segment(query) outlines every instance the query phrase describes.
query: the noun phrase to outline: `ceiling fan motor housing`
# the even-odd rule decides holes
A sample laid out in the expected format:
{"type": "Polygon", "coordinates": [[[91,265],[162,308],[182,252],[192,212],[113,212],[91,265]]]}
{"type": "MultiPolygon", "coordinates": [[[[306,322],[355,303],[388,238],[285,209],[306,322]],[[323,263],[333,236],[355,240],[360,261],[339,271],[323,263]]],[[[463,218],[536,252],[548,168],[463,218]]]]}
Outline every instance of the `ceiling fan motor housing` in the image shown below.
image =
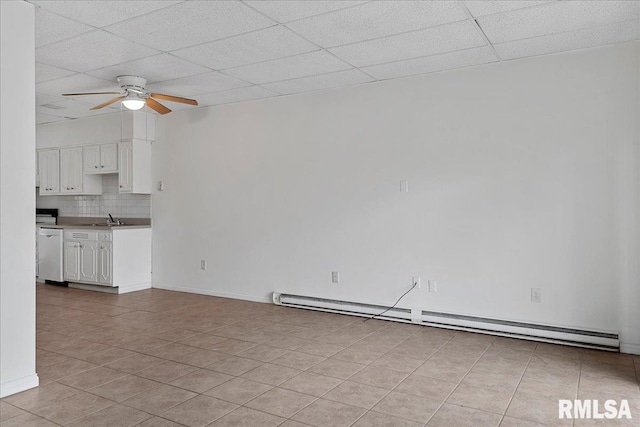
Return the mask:
{"type": "Polygon", "coordinates": [[[118,76],[117,80],[122,89],[128,92],[129,91],[136,93],[140,95],[146,95],[147,93],[145,88],[147,81],[144,77],[124,75],[122,76],[118,76]]]}

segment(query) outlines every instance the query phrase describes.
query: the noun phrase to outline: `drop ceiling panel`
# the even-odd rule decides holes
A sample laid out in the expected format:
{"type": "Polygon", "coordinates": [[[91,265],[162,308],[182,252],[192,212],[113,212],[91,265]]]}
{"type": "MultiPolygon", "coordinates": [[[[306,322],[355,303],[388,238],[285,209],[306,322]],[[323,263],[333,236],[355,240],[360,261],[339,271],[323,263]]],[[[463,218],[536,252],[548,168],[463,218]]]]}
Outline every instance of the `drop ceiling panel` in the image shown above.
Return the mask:
{"type": "Polygon", "coordinates": [[[39,7],[35,7],[35,25],[37,30],[35,34],[35,46],[38,47],[56,42],[88,32],[94,29],[90,26],[59,16],[39,7]]]}
{"type": "Polygon", "coordinates": [[[377,1],[301,20],[286,25],[307,39],[323,47],[329,47],[353,43],[425,28],[466,19],[466,14],[457,2],[395,1],[377,1]]]}
{"type": "Polygon", "coordinates": [[[280,93],[285,94],[299,93],[346,86],[374,81],[371,77],[356,69],[349,69],[347,70],[325,74],[278,82],[263,84],[264,88],[280,93]]]}
{"type": "Polygon", "coordinates": [[[116,111],[112,108],[105,108],[104,111],[98,110],[91,111],[90,109],[94,104],[85,103],[70,99],[66,99],[62,101],[50,104],[44,104],[53,107],[59,107],[57,108],[48,108],[45,106],[37,106],[36,109],[37,114],[46,114],[52,116],[75,118],[97,115],[116,111]]]}
{"type": "Polygon", "coordinates": [[[43,104],[49,103],[53,103],[61,101],[65,99],[64,97],[55,95],[51,95],[39,92],[37,92],[36,95],[36,106],[39,106],[43,104]]]}
{"type": "Polygon", "coordinates": [[[87,74],[116,82],[116,77],[122,75],[137,75],[145,77],[149,83],[165,80],[175,79],[203,73],[210,71],[209,69],[178,58],[170,54],[162,54],[136,60],[125,63],[86,72],[87,74]]]}
{"type": "Polygon", "coordinates": [[[75,74],[75,72],[36,62],[35,67],[36,83],[40,83],[46,81],[56,79],[75,74]]]}
{"type": "Polygon", "coordinates": [[[330,49],[331,52],[348,63],[360,67],[431,55],[458,50],[471,48],[485,45],[485,42],[471,22],[466,21],[449,24],[418,31],[377,39],[330,49]]]}
{"type": "Polygon", "coordinates": [[[164,51],[170,51],[247,32],[274,25],[274,21],[238,1],[187,1],[133,19],[105,27],[108,31],[130,40],[136,40],[148,46],[164,51]]]}
{"type": "Polygon", "coordinates": [[[294,55],[319,49],[317,46],[305,40],[283,26],[279,25],[253,32],[216,41],[180,50],[174,51],[175,55],[195,63],[201,64],[213,69],[224,69],[294,55]]]}
{"type": "Polygon", "coordinates": [[[502,59],[513,59],[591,47],[640,39],[640,21],[634,20],[625,22],[563,33],[514,41],[493,45],[502,59]]]}
{"type": "Polygon", "coordinates": [[[31,2],[43,8],[79,22],[84,22],[95,27],[101,27],[138,16],[180,2],[167,0],[155,1],[146,0],[134,1],[116,1],[74,0],[63,1],[41,0],[36,0],[31,2]]]}
{"type": "Polygon", "coordinates": [[[635,19],[640,19],[640,1],[559,1],[536,7],[529,8],[478,18],[478,23],[492,44],[571,31],[635,19]]]}
{"type": "Polygon", "coordinates": [[[71,76],[36,84],[36,92],[50,95],[59,96],[64,93],[92,92],[109,91],[119,91],[120,89],[115,82],[110,82],[105,80],[82,74],[76,74],[71,76]]]}
{"type": "Polygon", "coordinates": [[[337,0],[333,1],[323,0],[310,1],[306,0],[266,1],[261,0],[259,1],[246,1],[247,4],[275,20],[282,23],[300,19],[336,10],[345,8],[364,3],[364,1],[357,1],[337,0]]]}
{"type": "Polygon", "coordinates": [[[258,86],[251,86],[240,88],[203,95],[198,98],[200,105],[215,105],[231,103],[278,96],[279,94],[268,90],[258,86]]]}
{"type": "Polygon", "coordinates": [[[316,51],[291,57],[283,58],[265,62],[233,68],[225,71],[228,74],[252,83],[259,84],[291,79],[333,72],[351,68],[349,65],[329,53],[325,51],[316,51]]]}
{"type": "Polygon", "coordinates": [[[453,69],[494,62],[499,60],[489,46],[475,48],[436,55],[372,66],[363,68],[362,70],[377,79],[390,79],[453,69]]]}
{"type": "MultiPolygon", "coordinates": [[[[115,0],[87,1],[27,0],[36,5],[36,105],[68,103],[67,116],[80,117],[118,111],[119,104],[91,113],[88,108],[110,99],[115,95],[63,98],[60,93],[91,91],[121,91],[114,79],[119,74],[138,74],[148,79],[153,91],[196,98],[202,105],[221,104],[361,83],[377,79],[397,78],[493,62],[497,58],[467,14],[472,13],[503,60],[564,51],[640,39],[640,1],[521,1],[338,1],[334,0],[238,1],[169,1],[115,0]]],[[[61,114],[39,107],[37,115],[40,124],[61,114]]],[[[193,107],[167,102],[169,108],[179,110],[193,107]]]]}
{"type": "Polygon", "coordinates": [[[82,72],[105,67],[154,55],[160,52],[153,49],[137,44],[101,30],[96,30],[67,40],[59,42],[36,49],[36,60],[43,63],[63,68],[82,72]]]}
{"type": "Polygon", "coordinates": [[[36,118],[36,124],[43,124],[55,122],[65,120],[63,117],[61,117],[50,115],[43,113],[37,113],[36,118]]]}
{"type": "Polygon", "coordinates": [[[165,81],[148,85],[147,89],[156,92],[174,95],[192,97],[201,94],[231,89],[246,86],[250,84],[219,72],[212,71],[203,74],[165,81]]]}
{"type": "Polygon", "coordinates": [[[534,7],[551,1],[549,0],[544,1],[528,0],[500,0],[486,1],[468,0],[463,2],[470,12],[474,17],[478,17],[497,13],[501,13],[513,10],[529,7],[534,7]]]}

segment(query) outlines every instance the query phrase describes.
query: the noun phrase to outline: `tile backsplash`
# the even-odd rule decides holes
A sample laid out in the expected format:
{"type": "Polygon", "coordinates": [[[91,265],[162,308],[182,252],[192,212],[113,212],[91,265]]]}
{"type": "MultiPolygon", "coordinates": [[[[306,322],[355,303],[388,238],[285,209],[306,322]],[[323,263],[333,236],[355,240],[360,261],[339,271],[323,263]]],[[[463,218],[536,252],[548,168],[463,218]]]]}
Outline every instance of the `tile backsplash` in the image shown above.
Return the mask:
{"type": "Polygon", "coordinates": [[[72,217],[101,217],[111,213],[114,217],[151,218],[151,195],[118,193],[119,186],[117,174],[103,175],[103,195],[88,195],[42,196],[36,195],[36,207],[41,208],[59,208],[59,216],[72,217]]]}

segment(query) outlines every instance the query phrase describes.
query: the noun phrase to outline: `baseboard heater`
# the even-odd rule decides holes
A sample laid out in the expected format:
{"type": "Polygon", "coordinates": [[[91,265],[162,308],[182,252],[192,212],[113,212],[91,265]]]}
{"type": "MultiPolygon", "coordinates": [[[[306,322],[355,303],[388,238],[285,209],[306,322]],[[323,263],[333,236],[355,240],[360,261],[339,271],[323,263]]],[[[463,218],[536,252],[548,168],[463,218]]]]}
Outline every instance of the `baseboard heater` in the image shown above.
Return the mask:
{"type": "MultiPolygon", "coordinates": [[[[578,329],[496,319],[430,311],[413,308],[394,307],[375,319],[417,324],[427,326],[472,332],[551,343],[619,352],[619,338],[617,333],[578,329]]],[[[273,292],[272,298],[275,305],[365,317],[377,315],[389,307],[371,304],[273,292]]]]}

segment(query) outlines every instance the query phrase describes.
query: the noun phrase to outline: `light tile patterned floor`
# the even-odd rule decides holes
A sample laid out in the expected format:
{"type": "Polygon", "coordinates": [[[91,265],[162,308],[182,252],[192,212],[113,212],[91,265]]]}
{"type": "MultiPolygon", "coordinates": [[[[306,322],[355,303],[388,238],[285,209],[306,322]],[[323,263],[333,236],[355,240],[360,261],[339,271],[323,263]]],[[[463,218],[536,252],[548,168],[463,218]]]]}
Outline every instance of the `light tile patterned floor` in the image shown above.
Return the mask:
{"type": "Polygon", "coordinates": [[[113,295],[42,285],[37,285],[37,369],[42,386],[1,400],[0,404],[1,426],[150,426],[348,426],[448,426],[640,425],[640,357],[595,351],[439,329],[280,307],[272,305],[152,289],[123,295],[113,295]],[[586,399],[628,399],[634,419],[609,421],[558,420],[558,399],[586,399]]]}

